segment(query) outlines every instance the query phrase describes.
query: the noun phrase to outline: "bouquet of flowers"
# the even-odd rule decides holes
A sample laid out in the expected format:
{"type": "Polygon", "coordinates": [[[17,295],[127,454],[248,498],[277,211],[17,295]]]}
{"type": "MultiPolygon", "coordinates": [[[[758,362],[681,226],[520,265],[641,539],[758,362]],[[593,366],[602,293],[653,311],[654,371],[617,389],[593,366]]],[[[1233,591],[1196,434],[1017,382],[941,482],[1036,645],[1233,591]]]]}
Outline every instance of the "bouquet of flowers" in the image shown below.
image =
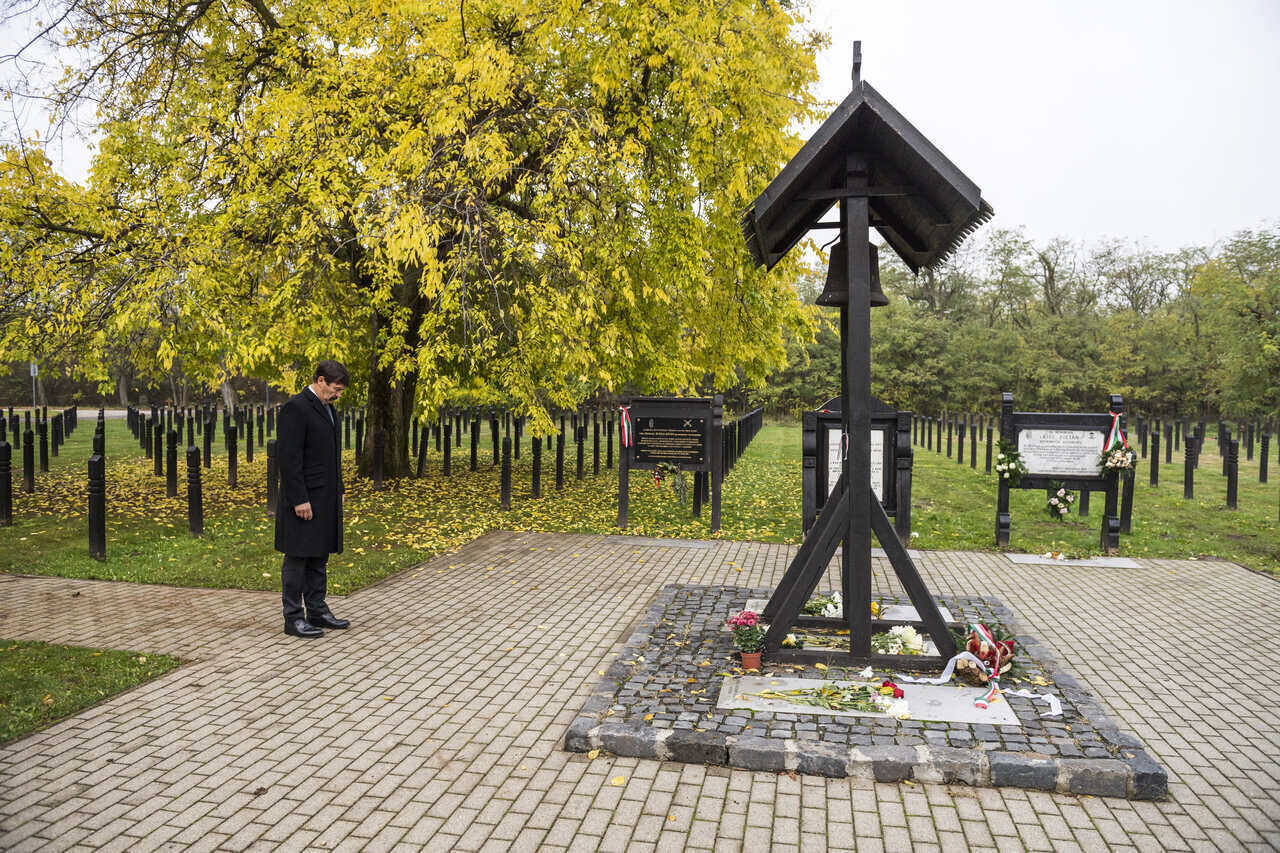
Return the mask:
{"type": "Polygon", "coordinates": [[[1011,487],[1016,487],[1028,470],[1017,447],[1011,442],[1001,439],[998,444],[997,453],[994,468],[999,479],[1007,480],[1011,487]]]}
{"type": "Polygon", "coordinates": [[[837,591],[828,596],[820,594],[814,596],[803,606],[803,611],[806,615],[832,617],[839,618],[843,613],[841,592],[837,591]]]}
{"type": "MultiPolygon", "coordinates": [[[[801,610],[806,616],[820,616],[840,619],[843,615],[842,597],[840,591],[835,591],[831,595],[817,594],[807,601],[801,610]]],[[[880,616],[881,607],[878,601],[872,601],[870,605],[871,614],[874,619],[880,616]]]]}
{"type": "Polygon", "coordinates": [[[764,627],[760,624],[759,615],[753,611],[744,610],[727,620],[727,624],[732,630],[734,643],[740,652],[750,653],[757,652],[761,650],[766,632],[764,627]]]}
{"type": "Polygon", "coordinates": [[[871,639],[872,651],[878,654],[901,655],[920,655],[924,653],[924,639],[913,626],[896,626],[885,632],[873,635],[871,639]]]}
{"type": "Polygon", "coordinates": [[[672,491],[679,503],[684,504],[688,493],[688,485],[683,471],[675,464],[661,461],[653,473],[654,483],[659,486],[665,480],[670,482],[672,491]]]}
{"type": "Polygon", "coordinates": [[[886,680],[879,684],[862,682],[843,683],[827,682],[818,687],[782,691],[766,690],[754,695],[769,699],[839,711],[882,713],[901,719],[909,718],[909,708],[902,689],[894,682],[886,680]]]}
{"type": "Polygon", "coordinates": [[[1062,521],[1075,501],[1075,495],[1059,483],[1050,495],[1046,503],[1046,511],[1051,518],[1057,521],[1062,521]]]}

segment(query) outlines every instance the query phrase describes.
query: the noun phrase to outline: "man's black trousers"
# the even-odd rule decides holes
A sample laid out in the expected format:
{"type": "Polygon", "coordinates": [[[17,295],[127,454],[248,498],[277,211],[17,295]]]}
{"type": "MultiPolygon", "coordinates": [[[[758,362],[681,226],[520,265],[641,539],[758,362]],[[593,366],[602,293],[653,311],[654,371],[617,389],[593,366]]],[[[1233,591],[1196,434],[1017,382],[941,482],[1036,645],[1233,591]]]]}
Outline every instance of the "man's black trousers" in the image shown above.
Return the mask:
{"type": "Polygon", "coordinates": [[[285,555],[282,566],[282,593],[283,613],[286,623],[296,619],[313,617],[330,612],[325,601],[327,556],[313,557],[285,555]]]}

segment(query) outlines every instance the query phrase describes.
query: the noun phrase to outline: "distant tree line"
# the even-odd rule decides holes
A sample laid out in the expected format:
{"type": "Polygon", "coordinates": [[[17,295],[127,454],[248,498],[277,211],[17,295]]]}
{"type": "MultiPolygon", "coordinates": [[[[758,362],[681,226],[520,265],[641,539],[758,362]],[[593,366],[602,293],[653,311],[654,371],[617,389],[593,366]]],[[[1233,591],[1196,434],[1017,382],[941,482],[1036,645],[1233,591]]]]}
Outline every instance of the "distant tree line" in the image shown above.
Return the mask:
{"type": "MultiPolygon", "coordinates": [[[[881,265],[881,278],[891,305],[872,311],[872,373],[874,393],[890,404],[915,411],[995,410],[1001,391],[1012,391],[1020,410],[1098,410],[1110,393],[1123,394],[1130,409],[1158,415],[1272,419],[1280,412],[1280,228],[1240,232],[1220,245],[1162,253],[1118,240],[1087,246],[1060,239],[1038,244],[1018,230],[996,230],[965,248],[939,270],[913,276],[895,260],[881,265]]],[[[825,319],[813,340],[788,336],[788,367],[771,375],[763,389],[736,388],[736,393],[778,414],[795,414],[840,393],[838,310],[811,305],[824,284],[821,275],[805,282],[800,297],[825,319]]]]}

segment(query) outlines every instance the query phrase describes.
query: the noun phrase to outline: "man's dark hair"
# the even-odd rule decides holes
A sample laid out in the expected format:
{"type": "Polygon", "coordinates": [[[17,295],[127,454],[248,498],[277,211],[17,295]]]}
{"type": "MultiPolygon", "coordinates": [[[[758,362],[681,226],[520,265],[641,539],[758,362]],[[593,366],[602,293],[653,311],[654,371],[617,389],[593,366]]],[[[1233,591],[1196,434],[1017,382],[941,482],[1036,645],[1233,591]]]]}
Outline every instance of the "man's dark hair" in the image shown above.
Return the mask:
{"type": "Polygon", "coordinates": [[[333,360],[322,360],[316,365],[313,376],[313,382],[323,376],[327,384],[340,384],[344,386],[348,385],[350,381],[349,371],[340,362],[333,360]]]}

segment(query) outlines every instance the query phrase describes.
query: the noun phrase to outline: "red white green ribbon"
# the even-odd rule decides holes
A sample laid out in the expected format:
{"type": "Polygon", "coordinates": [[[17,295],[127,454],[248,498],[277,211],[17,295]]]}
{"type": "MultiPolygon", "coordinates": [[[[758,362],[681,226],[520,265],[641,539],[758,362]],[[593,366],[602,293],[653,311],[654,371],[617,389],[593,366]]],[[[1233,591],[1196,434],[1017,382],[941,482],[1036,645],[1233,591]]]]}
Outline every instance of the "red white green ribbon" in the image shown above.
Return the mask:
{"type": "Polygon", "coordinates": [[[980,698],[974,701],[975,708],[986,709],[998,696],[1000,692],[999,680],[1003,661],[1003,651],[987,627],[980,623],[970,623],[970,629],[992,648],[994,655],[994,660],[990,667],[989,678],[990,689],[980,698]]]}
{"type": "Polygon", "coordinates": [[[971,631],[977,633],[985,642],[994,647],[996,646],[996,641],[993,636],[984,624],[980,623],[970,623],[970,627],[971,631]]]}
{"type": "Polygon", "coordinates": [[[629,406],[620,406],[620,442],[623,447],[631,447],[633,440],[633,428],[629,412],[629,406]]]}
{"type": "Polygon", "coordinates": [[[1117,447],[1121,447],[1128,449],[1127,439],[1119,424],[1120,414],[1112,412],[1112,424],[1109,432],[1104,444],[1103,452],[1106,453],[1111,451],[1117,447]]]}
{"type": "Polygon", "coordinates": [[[996,700],[1000,691],[999,683],[997,678],[990,678],[990,690],[980,698],[974,701],[974,706],[981,709],[987,709],[989,705],[996,700]]]}

